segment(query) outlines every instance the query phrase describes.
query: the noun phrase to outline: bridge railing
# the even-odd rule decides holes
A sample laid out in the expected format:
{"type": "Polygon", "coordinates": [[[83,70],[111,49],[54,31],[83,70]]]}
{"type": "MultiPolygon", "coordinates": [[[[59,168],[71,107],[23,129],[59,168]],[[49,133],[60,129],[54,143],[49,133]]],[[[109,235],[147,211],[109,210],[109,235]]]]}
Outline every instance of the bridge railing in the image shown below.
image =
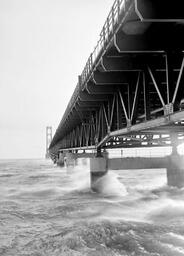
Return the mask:
{"type": "Polygon", "coordinates": [[[115,31],[119,24],[120,20],[120,18],[124,17],[127,12],[129,8],[130,4],[133,0],[115,0],[107,18],[103,27],[101,31],[99,40],[98,41],[96,46],[93,51],[90,55],[83,70],[81,75],[79,76],[79,80],[72,96],[60,124],[58,128],[65,122],[68,113],[75,102],[79,94],[80,90],[84,88],[85,84],[89,78],[92,73],[95,66],[99,60],[102,54],[102,53],[105,49],[113,36],[115,31]]]}
{"type": "MultiPolygon", "coordinates": [[[[90,55],[88,59],[80,77],[80,86],[78,83],[74,92],[73,99],[77,96],[81,86],[83,87],[91,74],[95,65],[98,61],[100,57],[102,52],[106,47],[113,35],[116,28],[119,23],[120,19],[120,17],[124,16],[128,10],[129,6],[129,4],[131,0],[115,0],[107,18],[102,29],[100,33],[100,37],[98,41],[96,46],[93,51],[90,55]]],[[[72,99],[71,102],[72,104],[72,99]]]]}
{"type": "Polygon", "coordinates": [[[128,3],[130,3],[130,0],[115,0],[115,1],[111,9],[103,27],[101,31],[99,40],[98,41],[96,46],[88,59],[84,68],[81,75],[81,81],[82,87],[91,74],[96,63],[97,63],[100,56],[102,52],[105,48],[109,42],[112,37],[121,17],[119,16],[125,15],[128,10],[129,6],[128,3]]]}

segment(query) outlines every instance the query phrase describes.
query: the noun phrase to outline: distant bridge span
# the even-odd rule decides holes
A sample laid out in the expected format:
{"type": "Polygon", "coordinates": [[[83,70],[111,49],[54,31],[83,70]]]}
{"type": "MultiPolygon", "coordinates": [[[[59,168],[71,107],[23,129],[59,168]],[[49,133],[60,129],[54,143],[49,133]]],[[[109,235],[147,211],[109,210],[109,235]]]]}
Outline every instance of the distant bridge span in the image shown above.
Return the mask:
{"type": "Polygon", "coordinates": [[[184,23],[183,0],[116,0],[113,5],[109,14],[101,31],[99,40],[93,52],[89,57],[82,73],[78,78],[78,82],[74,92],[52,141],[49,150],[52,159],[58,156],[59,152],[64,150],[93,149],[101,149],[131,147],[166,146],[173,144],[177,144],[179,140],[184,138],[184,81],[183,77],[184,69],[184,23]]]}

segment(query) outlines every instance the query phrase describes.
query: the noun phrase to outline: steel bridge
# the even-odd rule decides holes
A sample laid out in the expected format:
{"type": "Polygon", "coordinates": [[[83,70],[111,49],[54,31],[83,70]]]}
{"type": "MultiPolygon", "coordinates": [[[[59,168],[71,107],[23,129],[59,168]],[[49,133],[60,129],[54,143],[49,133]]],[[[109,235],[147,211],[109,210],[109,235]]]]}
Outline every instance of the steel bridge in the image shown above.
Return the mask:
{"type": "Polygon", "coordinates": [[[172,136],[181,141],[184,137],[184,69],[184,23],[183,0],[116,0],[113,5],[101,31],[99,40],[94,50],[89,57],[83,71],[79,77],[75,90],[50,145],[49,151],[52,159],[56,158],[60,151],[68,150],[73,151],[80,149],[98,149],[137,147],[151,147],[172,145],[172,136]]]}

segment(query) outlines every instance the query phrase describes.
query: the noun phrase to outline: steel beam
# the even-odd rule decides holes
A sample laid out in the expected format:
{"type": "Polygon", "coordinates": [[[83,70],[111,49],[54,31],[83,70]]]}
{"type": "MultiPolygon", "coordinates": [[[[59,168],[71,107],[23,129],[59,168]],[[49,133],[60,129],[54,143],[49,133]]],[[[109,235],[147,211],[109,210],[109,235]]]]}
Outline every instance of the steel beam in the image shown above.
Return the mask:
{"type": "Polygon", "coordinates": [[[102,95],[97,95],[87,94],[89,93],[82,91],[84,92],[80,92],[78,98],[79,96],[80,101],[85,102],[89,102],[93,101],[91,102],[104,101],[108,101],[108,97],[107,96],[103,94],[104,95],[100,94],[102,95]]]}
{"type": "MultiPolygon", "coordinates": [[[[182,50],[183,48],[184,43],[184,39],[181,35],[183,30],[184,30],[183,26],[176,26],[174,22],[172,23],[159,22],[151,24],[149,27],[147,27],[143,34],[126,34],[125,32],[121,31],[120,31],[115,35],[114,40],[114,44],[119,52],[124,53],[146,53],[157,52],[172,51],[173,49],[182,50]],[[156,41],[155,38],[159,38],[156,41]]],[[[138,27],[140,22],[137,22],[138,27]]],[[[135,25],[136,27],[136,22],[135,25]]]]}
{"type": "MultiPolygon", "coordinates": [[[[134,76],[134,74],[127,72],[106,72],[102,73],[98,71],[94,71],[93,76],[93,80],[95,84],[118,84],[120,85],[128,83],[130,79],[130,77],[134,76]]],[[[136,72],[135,73],[136,75],[136,72]]]]}
{"type": "Polygon", "coordinates": [[[113,94],[115,92],[116,88],[117,87],[113,84],[108,84],[110,85],[103,84],[97,85],[91,81],[90,81],[87,83],[85,88],[88,93],[94,95],[99,95],[103,94],[101,95],[113,94]]]}

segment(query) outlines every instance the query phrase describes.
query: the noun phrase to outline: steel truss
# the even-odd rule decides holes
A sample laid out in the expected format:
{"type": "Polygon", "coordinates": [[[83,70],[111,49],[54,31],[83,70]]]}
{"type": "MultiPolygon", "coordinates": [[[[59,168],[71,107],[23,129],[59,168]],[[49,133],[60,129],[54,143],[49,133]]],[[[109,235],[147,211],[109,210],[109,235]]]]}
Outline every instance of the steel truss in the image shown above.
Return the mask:
{"type": "MultiPolygon", "coordinates": [[[[147,56],[142,53],[142,58],[147,59],[142,70],[140,66],[138,71],[129,71],[130,75],[126,83],[121,84],[107,85],[112,91],[108,94],[104,91],[105,87],[103,85],[100,91],[92,93],[88,91],[91,81],[85,86],[87,87],[83,91],[83,98],[80,106],[80,100],[76,105],[72,116],[68,119],[68,123],[75,122],[78,120],[78,125],[69,131],[59,144],[59,148],[78,148],[94,146],[107,148],[144,146],[165,146],[170,144],[169,132],[177,132],[181,137],[183,134],[184,116],[182,102],[184,98],[183,81],[184,61],[183,52],[178,53],[159,53],[147,56]],[[171,120],[175,113],[180,113],[178,120],[171,120]],[[134,131],[134,128],[139,125],[138,131],[134,131]],[[83,107],[83,103],[87,103],[88,107],[83,107]],[[151,127],[148,125],[154,122],[151,127]],[[154,64],[150,60],[154,59],[154,64]]],[[[104,71],[103,76],[108,75],[109,71],[104,71]]],[[[100,90],[100,84],[95,83],[96,87],[98,85],[100,90]]],[[[123,74],[124,71],[117,71],[123,74]]]]}
{"type": "MultiPolygon", "coordinates": [[[[184,136],[184,52],[184,40],[182,36],[184,32],[184,27],[180,19],[163,19],[152,16],[148,19],[141,16],[138,10],[142,1],[141,0],[133,1],[134,0],[120,1],[116,0],[106,22],[101,34],[99,43],[90,57],[78,81],[76,88],[54,137],[50,147],[50,154],[55,155],[60,149],[91,148],[109,148],[132,147],[165,146],[170,145],[172,140],[171,138],[173,133],[177,134],[178,139],[182,140],[184,136]]],[[[155,4],[158,10],[160,5],[160,1],[149,0],[155,4]]],[[[159,11],[159,16],[163,13],[159,11]]]]}

